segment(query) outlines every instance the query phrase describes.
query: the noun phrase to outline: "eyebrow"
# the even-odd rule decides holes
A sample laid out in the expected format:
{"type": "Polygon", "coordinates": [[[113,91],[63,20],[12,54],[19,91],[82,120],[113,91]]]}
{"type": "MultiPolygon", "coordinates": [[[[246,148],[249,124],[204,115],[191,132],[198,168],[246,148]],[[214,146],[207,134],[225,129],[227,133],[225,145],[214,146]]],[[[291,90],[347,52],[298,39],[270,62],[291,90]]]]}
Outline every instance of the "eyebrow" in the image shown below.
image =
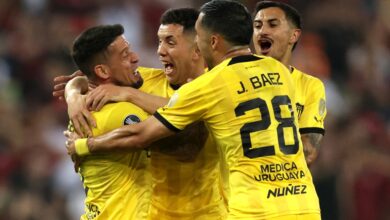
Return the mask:
{"type": "Polygon", "coordinates": [[[172,38],[174,35],[171,33],[167,33],[167,31],[159,31],[158,30],[157,35],[159,39],[165,38],[164,39],[168,38],[172,38]]]}
{"type": "MultiPolygon", "coordinates": [[[[275,18],[271,18],[269,19],[264,21],[265,22],[269,22],[278,21],[281,19],[275,18]]],[[[262,20],[258,19],[256,19],[252,22],[264,22],[262,20]]]]}
{"type": "Polygon", "coordinates": [[[174,38],[174,35],[169,35],[165,37],[164,38],[164,39],[169,40],[174,40],[175,36],[174,38]]]}

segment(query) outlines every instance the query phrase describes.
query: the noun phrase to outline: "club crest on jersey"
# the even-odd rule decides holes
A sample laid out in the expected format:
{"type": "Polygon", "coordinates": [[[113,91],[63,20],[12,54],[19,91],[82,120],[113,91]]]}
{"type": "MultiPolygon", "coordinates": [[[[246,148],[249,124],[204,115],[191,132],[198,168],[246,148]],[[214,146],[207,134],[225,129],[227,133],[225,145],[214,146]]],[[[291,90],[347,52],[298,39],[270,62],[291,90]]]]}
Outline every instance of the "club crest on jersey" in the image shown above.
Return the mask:
{"type": "Polygon", "coordinates": [[[298,115],[298,119],[300,119],[302,114],[304,110],[304,105],[299,104],[301,103],[296,103],[296,107],[298,115]]]}
{"type": "Polygon", "coordinates": [[[174,93],[171,97],[167,105],[168,107],[172,107],[177,101],[179,97],[178,93],[174,93]]]}
{"type": "Polygon", "coordinates": [[[123,123],[124,125],[128,125],[135,124],[141,122],[140,118],[137,116],[132,114],[130,115],[129,115],[125,118],[123,123]]]}

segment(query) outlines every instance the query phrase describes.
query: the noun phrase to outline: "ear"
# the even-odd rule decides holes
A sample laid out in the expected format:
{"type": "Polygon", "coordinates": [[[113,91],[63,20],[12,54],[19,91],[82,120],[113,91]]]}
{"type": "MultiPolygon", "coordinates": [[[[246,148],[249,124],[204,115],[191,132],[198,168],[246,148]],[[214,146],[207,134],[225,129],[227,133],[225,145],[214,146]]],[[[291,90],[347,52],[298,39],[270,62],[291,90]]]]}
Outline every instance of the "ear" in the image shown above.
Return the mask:
{"type": "Polygon", "coordinates": [[[301,29],[294,29],[292,35],[290,37],[290,43],[292,44],[296,43],[299,39],[301,34],[301,29]]]}
{"type": "Polygon", "coordinates": [[[103,64],[99,64],[94,67],[95,75],[96,73],[97,77],[102,79],[105,80],[109,78],[110,78],[111,74],[110,73],[110,68],[107,66],[103,64]]]}
{"type": "Polygon", "coordinates": [[[217,49],[218,45],[220,42],[219,36],[217,35],[211,35],[211,41],[210,41],[212,49],[215,50],[217,49]]]}
{"type": "Polygon", "coordinates": [[[202,57],[199,49],[197,45],[195,43],[192,54],[192,58],[193,60],[197,60],[201,58],[202,57]]]}

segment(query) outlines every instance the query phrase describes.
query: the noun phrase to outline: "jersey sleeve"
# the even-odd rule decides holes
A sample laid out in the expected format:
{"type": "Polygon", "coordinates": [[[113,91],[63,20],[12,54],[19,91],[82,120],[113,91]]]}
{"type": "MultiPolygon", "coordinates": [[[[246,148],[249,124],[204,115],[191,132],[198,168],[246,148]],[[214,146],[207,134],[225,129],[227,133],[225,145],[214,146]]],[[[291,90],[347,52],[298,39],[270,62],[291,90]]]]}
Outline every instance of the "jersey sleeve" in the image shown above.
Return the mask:
{"type": "Polygon", "coordinates": [[[201,90],[197,83],[199,80],[195,80],[183,86],[173,94],[169,101],[167,105],[157,110],[154,114],[155,117],[170,130],[177,132],[184,129],[187,125],[193,122],[198,120],[206,111],[210,107],[210,103],[206,103],[208,102],[203,99],[205,92],[201,90]]]}
{"type": "Polygon", "coordinates": [[[138,107],[133,104],[126,102],[121,102],[119,103],[114,103],[104,106],[102,110],[98,112],[94,112],[93,114],[96,120],[97,127],[93,129],[94,136],[97,136],[125,125],[133,124],[138,123],[146,119],[148,115],[142,109],[138,107]]]}
{"type": "Polygon", "coordinates": [[[308,87],[309,90],[307,96],[306,94],[306,99],[305,108],[300,118],[299,122],[300,132],[301,134],[310,133],[317,133],[324,134],[325,130],[324,129],[324,120],[327,112],[326,107],[326,102],[325,89],[324,85],[320,80],[315,78],[310,78],[312,79],[310,84],[308,87]]]}

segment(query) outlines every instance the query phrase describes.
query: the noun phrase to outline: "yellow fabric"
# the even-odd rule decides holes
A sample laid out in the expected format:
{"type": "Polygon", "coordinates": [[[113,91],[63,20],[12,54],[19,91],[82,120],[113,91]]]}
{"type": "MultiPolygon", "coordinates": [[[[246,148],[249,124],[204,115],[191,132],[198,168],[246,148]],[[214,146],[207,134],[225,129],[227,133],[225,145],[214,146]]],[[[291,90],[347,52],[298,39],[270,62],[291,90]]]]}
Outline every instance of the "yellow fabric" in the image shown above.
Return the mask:
{"type": "Polygon", "coordinates": [[[143,79],[143,85],[138,89],[149,94],[155,95],[163,97],[168,98],[173,94],[175,90],[170,86],[168,81],[163,70],[159,69],[149,68],[143,67],[139,67],[138,70],[140,73],[143,79]]]}
{"type": "MultiPolygon", "coordinates": [[[[157,219],[161,220],[174,219],[225,219],[227,209],[222,196],[224,187],[220,186],[224,184],[219,177],[220,173],[219,156],[212,139],[208,139],[205,145],[196,157],[188,158],[182,158],[161,153],[155,150],[151,150],[151,169],[153,190],[150,211],[150,219],[157,219]]],[[[165,75],[162,70],[146,68],[138,68],[144,80],[144,83],[140,90],[152,94],[169,98],[175,91],[169,84],[165,75]]],[[[191,142],[191,137],[188,137],[188,141],[191,142]]],[[[175,147],[175,143],[172,143],[172,147],[175,147]]]]}
{"type": "Polygon", "coordinates": [[[85,156],[90,154],[89,149],[87,143],[87,138],[82,138],[84,139],[77,139],[75,142],[75,146],[76,154],[79,156],[85,156]]]}
{"type": "MultiPolygon", "coordinates": [[[[102,219],[107,220],[112,220],[133,219],[138,220],[147,219],[147,216],[151,192],[150,185],[150,172],[147,172],[149,161],[145,151],[139,151],[130,153],[119,152],[113,153],[95,154],[84,157],[79,170],[80,175],[86,192],[85,207],[85,214],[80,218],[87,220],[98,220],[102,219]]],[[[114,103],[105,105],[99,112],[94,112],[93,115],[96,119],[97,127],[93,129],[94,136],[97,136],[132,122],[136,123],[136,119],[145,120],[147,115],[144,111],[132,104],[122,102],[120,103],[114,103]]]]}
{"type": "Polygon", "coordinates": [[[226,60],[208,72],[180,88],[172,97],[168,105],[158,110],[154,116],[169,128],[176,128],[180,130],[194,121],[204,120],[214,138],[229,170],[229,218],[238,218],[259,219],[291,214],[308,213],[320,213],[319,203],[310,172],[306,164],[298,130],[298,121],[296,116],[295,97],[295,88],[290,74],[286,67],[274,59],[269,57],[253,56],[236,57],[226,60]]]}
{"type": "Polygon", "coordinates": [[[304,73],[294,68],[292,73],[292,77],[296,86],[296,103],[298,112],[299,120],[299,129],[308,129],[315,128],[320,130],[324,130],[324,121],[326,114],[326,102],[325,89],[324,85],[321,80],[313,76],[304,73]]]}
{"type": "Polygon", "coordinates": [[[321,218],[320,214],[301,214],[297,215],[289,215],[283,216],[267,219],[268,220],[321,220],[321,218]]]}

